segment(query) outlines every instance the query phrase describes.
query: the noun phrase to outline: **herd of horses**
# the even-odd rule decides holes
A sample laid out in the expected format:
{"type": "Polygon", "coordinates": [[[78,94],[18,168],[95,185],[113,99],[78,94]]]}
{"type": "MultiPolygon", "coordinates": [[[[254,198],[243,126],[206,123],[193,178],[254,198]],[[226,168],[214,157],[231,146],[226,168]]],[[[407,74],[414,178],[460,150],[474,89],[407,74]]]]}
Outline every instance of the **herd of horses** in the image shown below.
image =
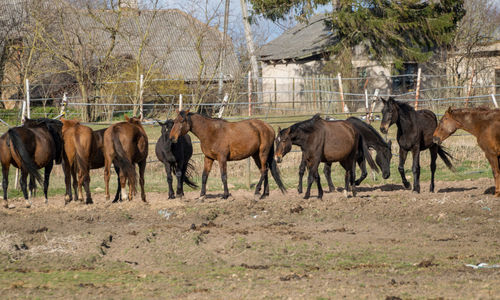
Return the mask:
{"type": "MultiPolygon", "coordinates": [[[[191,132],[199,139],[204,158],[200,198],[205,199],[207,181],[214,159],[218,161],[224,189],[223,198],[229,198],[227,179],[227,162],[252,157],[260,172],[260,177],[255,189],[255,195],[265,199],[269,194],[269,170],[281,192],[286,193],[277,165],[291,149],[293,145],[299,146],[302,152],[299,174],[298,192],[302,194],[302,178],[307,167],[307,186],[304,198],[310,198],[312,183],[317,183],[318,198],[322,198],[323,192],[318,171],[320,162],[324,163],[324,173],[331,193],[334,189],[331,177],[331,164],[338,161],[345,170],[345,194],[356,193],[355,187],[367,176],[366,163],[375,171],[381,171],[384,179],[390,177],[391,145],[372,126],[354,117],[343,120],[324,120],[318,114],[309,119],[278,130],[278,136],[270,125],[258,119],[250,119],[237,122],[228,122],[222,119],[209,117],[187,111],[179,111],[175,119],[161,122],[161,136],[156,144],[156,156],[164,164],[169,188],[168,198],[182,197],[184,183],[193,188],[198,187],[191,178],[194,168],[190,161],[193,151],[191,139],[187,133],[191,132]],[[355,180],[356,163],[362,171],[361,177],[355,180]],[[174,194],[172,173],[177,179],[177,188],[174,194]],[[376,153],[374,161],[368,149],[373,149],[376,153]]],[[[2,165],[4,206],[8,207],[7,197],[8,179],[10,165],[20,169],[20,184],[27,206],[31,206],[30,199],[36,191],[37,182],[42,185],[46,203],[51,170],[55,164],[62,164],[66,184],[65,202],[83,200],[83,187],[86,193],[85,198],[87,204],[93,203],[90,190],[90,169],[104,168],[106,200],[110,199],[109,184],[111,164],[119,176],[114,202],[132,199],[136,193],[137,177],[135,164],[139,169],[139,183],[141,190],[141,199],[146,202],[144,179],[148,150],[148,137],[139,119],[125,117],[125,121],[114,124],[105,129],[94,130],[75,120],[26,119],[23,125],[11,128],[0,137],[0,160],[2,165]],[[40,176],[40,168],[44,168],[44,177],[40,176]]],[[[500,197],[500,109],[474,108],[448,109],[438,124],[435,113],[428,110],[416,110],[407,103],[381,98],[383,105],[380,131],[386,134],[391,125],[396,124],[399,149],[399,171],[404,187],[408,190],[411,185],[406,179],[404,167],[408,152],[412,152],[413,191],[420,193],[420,152],[429,148],[431,174],[430,191],[433,192],[437,157],[441,158],[447,167],[453,170],[450,154],[443,149],[441,143],[458,129],[467,131],[474,135],[492,167],[495,183],[495,196],[500,197]]]]}

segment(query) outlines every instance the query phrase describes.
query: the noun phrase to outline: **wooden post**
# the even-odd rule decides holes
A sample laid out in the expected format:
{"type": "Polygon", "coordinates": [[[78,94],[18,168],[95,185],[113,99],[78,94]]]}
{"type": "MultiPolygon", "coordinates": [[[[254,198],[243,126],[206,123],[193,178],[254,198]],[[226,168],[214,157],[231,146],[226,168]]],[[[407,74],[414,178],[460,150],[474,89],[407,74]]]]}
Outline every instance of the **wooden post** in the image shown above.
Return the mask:
{"type": "Polygon", "coordinates": [[[218,113],[218,118],[221,118],[222,116],[228,101],[228,95],[227,92],[224,96],[220,109],[218,113]]]}
{"type": "Polygon", "coordinates": [[[498,109],[498,104],[496,100],[496,98],[494,94],[491,94],[492,101],[496,109],[497,107],[498,109]]]}
{"type": "Polygon", "coordinates": [[[139,95],[140,113],[140,120],[142,121],[144,116],[143,107],[143,84],[144,78],[143,74],[140,75],[139,90],[139,95]]]}
{"type": "MultiPolygon", "coordinates": [[[[373,119],[373,112],[375,108],[376,102],[377,101],[372,101],[372,106],[371,104],[369,116],[370,120],[373,119]]],[[[374,93],[373,99],[376,99],[380,91],[379,89],[376,89],[374,93]]]]}
{"type": "Polygon", "coordinates": [[[369,102],[368,93],[367,89],[365,87],[365,103],[366,117],[365,121],[369,124],[371,123],[370,116],[369,102]]]}
{"type": "Polygon", "coordinates": [[[313,102],[314,109],[317,109],[317,104],[316,89],[315,80],[315,76],[313,73],[312,78],[312,82],[313,102]]]}
{"type": "Polygon", "coordinates": [[[295,77],[293,77],[292,80],[292,106],[293,112],[295,115],[295,109],[294,111],[295,105],[295,77]]]}
{"type": "Polygon", "coordinates": [[[339,89],[341,101],[341,107],[342,111],[340,112],[344,113],[345,111],[345,107],[343,91],[342,80],[341,75],[339,72],[337,77],[338,79],[339,89]]]}
{"type": "Polygon", "coordinates": [[[472,73],[468,84],[467,95],[466,101],[465,103],[465,107],[468,107],[468,104],[471,93],[472,88],[472,84],[473,78],[475,74],[475,70],[473,68],[472,73]]]}
{"type": "Polygon", "coordinates": [[[274,106],[276,109],[277,103],[277,86],[276,77],[274,80],[274,106]]]}
{"type": "Polygon", "coordinates": [[[421,77],[421,68],[418,68],[417,76],[416,91],[416,95],[415,102],[414,106],[415,110],[418,110],[419,96],[420,87],[421,77]]]}
{"type": "Polygon", "coordinates": [[[182,110],[183,102],[183,97],[181,93],[179,96],[179,109],[177,110],[181,111],[182,110]]]}
{"type": "MultiPolygon", "coordinates": [[[[29,81],[30,80],[26,79],[26,87],[25,85],[26,91],[26,112],[25,117],[29,119],[30,119],[30,92],[29,81]]],[[[23,121],[24,123],[24,118],[23,121]]]]}
{"type": "Polygon", "coordinates": [[[252,114],[252,80],[251,71],[249,71],[248,74],[248,115],[251,116],[252,114]]]}

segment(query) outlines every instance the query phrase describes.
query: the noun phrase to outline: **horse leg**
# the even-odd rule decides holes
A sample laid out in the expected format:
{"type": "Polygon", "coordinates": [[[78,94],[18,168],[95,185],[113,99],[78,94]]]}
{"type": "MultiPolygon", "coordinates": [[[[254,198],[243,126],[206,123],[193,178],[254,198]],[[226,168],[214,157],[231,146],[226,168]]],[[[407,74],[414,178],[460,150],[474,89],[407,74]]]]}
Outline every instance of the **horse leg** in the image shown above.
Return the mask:
{"type": "MultiPolygon", "coordinates": [[[[90,176],[88,168],[83,175],[84,179],[83,184],[85,189],[86,195],[86,204],[93,204],[93,201],[91,196],[90,187],[90,176]]],[[[83,196],[82,197],[83,199],[83,196]]]]}
{"type": "Polygon", "coordinates": [[[302,152],[301,162],[299,166],[299,178],[297,190],[300,195],[303,191],[302,185],[303,183],[303,176],[305,172],[306,168],[306,162],[304,156],[304,155],[302,152]]]}
{"type": "Polygon", "coordinates": [[[45,204],[48,204],[48,190],[50,178],[50,174],[52,170],[53,166],[53,160],[52,160],[45,166],[44,173],[44,188],[45,204]]]}
{"type": "Polygon", "coordinates": [[[264,183],[264,190],[260,198],[261,199],[265,198],[265,197],[269,196],[269,192],[268,169],[267,161],[269,153],[265,151],[260,151],[260,156],[259,154],[260,160],[260,166],[259,168],[261,172],[261,178],[263,175],[264,183]]]}
{"type": "Polygon", "coordinates": [[[491,166],[494,178],[495,184],[495,191],[494,195],[497,197],[500,197],[500,172],[499,157],[495,154],[497,153],[489,153],[485,152],[486,157],[488,160],[491,166]]]}
{"type": "Polygon", "coordinates": [[[170,163],[166,162],[164,165],[167,178],[168,188],[169,188],[168,197],[170,199],[175,199],[175,195],[173,189],[173,184],[172,186],[173,181],[172,172],[170,163]]]}
{"type": "Polygon", "coordinates": [[[430,150],[431,161],[430,163],[431,175],[430,192],[434,192],[435,184],[434,182],[435,180],[436,163],[437,157],[438,147],[435,143],[434,145],[430,147],[429,152],[430,150]]]}
{"type": "Polygon", "coordinates": [[[324,163],[324,173],[326,180],[328,184],[330,194],[332,192],[334,192],[335,188],[332,181],[331,176],[331,167],[332,163],[330,162],[326,162],[328,163],[324,163]]]}
{"type": "Polygon", "coordinates": [[[408,189],[410,188],[410,184],[407,180],[405,176],[405,172],[404,167],[408,152],[400,147],[399,154],[399,163],[398,170],[400,174],[402,181],[403,184],[406,189],[408,189]]]}
{"type": "Polygon", "coordinates": [[[220,155],[219,159],[219,163],[221,175],[221,179],[223,183],[224,191],[222,199],[228,199],[229,195],[228,187],[227,182],[227,164],[226,157],[222,155],[220,155]]]}
{"type": "Polygon", "coordinates": [[[420,164],[419,160],[420,156],[420,151],[419,147],[415,147],[412,151],[413,162],[412,167],[412,172],[414,177],[414,181],[413,192],[420,193],[420,185],[419,181],[420,177],[420,164]]]}
{"type": "Polygon", "coordinates": [[[68,160],[66,156],[67,155],[63,155],[62,167],[64,175],[65,181],[66,193],[64,198],[65,202],[65,205],[72,201],[72,197],[71,180],[71,172],[68,160]]]}
{"type": "MultiPolygon", "coordinates": [[[[123,201],[130,200],[129,197],[131,195],[127,194],[126,188],[127,178],[127,177],[123,170],[120,170],[119,180],[119,184],[121,189],[121,197],[123,201]]],[[[107,194],[107,197],[109,197],[109,194],[107,194]]],[[[130,186],[129,189],[130,191],[130,186]]]]}
{"type": "Polygon", "coordinates": [[[176,192],[176,196],[179,196],[181,199],[183,195],[183,170],[182,168],[178,168],[176,169],[177,187],[176,192]]]}
{"type": "Polygon", "coordinates": [[[315,180],[317,184],[318,192],[318,198],[321,199],[322,199],[323,195],[323,190],[320,182],[320,178],[318,170],[316,170],[315,175],[315,180]]]}
{"type": "Polygon", "coordinates": [[[200,195],[200,200],[204,200],[206,193],[206,185],[209,173],[210,173],[213,163],[213,159],[209,158],[206,156],[205,155],[204,162],[204,167],[202,175],[202,185],[200,195]]]}
{"type": "Polygon", "coordinates": [[[114,199],[112,203],[115,203],[119,201],[122,201],[121,196],[120,174],[120,170],[119,167],[115,164],[114,163],[114,168],[117,175],[117,190],[114,199]]]}
{"type": "Polygon", "coordinates": [[[36,197],[36,184],[35,179],[34,177],[30,175],[29,178],[30,178],[29,185],[29,197],[30,199],[34,197],[36,197]]]}
{"type": "Polygon", "coordinates": [[[144,160],[138,163],[139,169],[139,182],[141,190],[141,198],[143,202],[147,202],[146,199],[145,189],[144,186],[145,183],[144,176],[147,162],[145,158],[144,160]]]}
{"type": "Polygon", "coordinates": [[[310,196],[310,192],[312,184],[316,177],[317,172],[319,163],[319,161],[315,161],[317,162],[308,162],[307,165],[308,170],[307,187],[306,192],[304,196],[304,199],[308,199],[310,196]]]}
{"type": "Polygon", "coordinates": [[[3,177],[2,182],[3,193],[4,207],[7,208],[8,208],[8,202],[7,198],[8,192],[7,194],[8,187],[8,183],[9,167],[11,166],[3,164],[2,165],[2,173],[3,177]]]}
{"type": "Polygon", "coordinates": [[[21,171],[20,184],[23,195],[27,204],[26,205],[27,208],[30,208],[32,204],[28,196],[27,187],[27,182],[28,172],[24,170],[21,169],[21,171]]]}
{"type": "MultiPolygon", "coordinates": [[[[358,179],[354,182],[356,186],[360,185],[360,184],[367,176],[366,160],[365,160],[363,156],[362,156],[357,159],[357,163],[359,166],[362,172],[360,178],[358,179]]],[[[355,168],[355,165],[354,166],[355,168]]]]}
{"type": "Polygon", "coordinates": [[[255,193],[254,194],[255,196],[260,195],[260,193],[263,181],[264,181],[264,175],[262,171],[262,167],[261,162],[259,156],[255,154],[252,157],[259,170],[261,171],[261,175],[255,189],[255,193]]]}
{"type": "MultiPolygon", "coordinates": [[[[112,159],[106,158],[105,159],[104,173],[105,189],[106,201],[109,201],[110,197],[109,188],[110,170],[112,159]]],[[[119,185],[121,189],[120,179],[121,179],[119,175],[119,182],[118,187],[119,185]]]]}
{"type": "Polygon", "coordinates": [[[79,201],[78,186],[77,172],[76,165],[72,165],[70,170],[72,179],[72,183],[75,197],[75,201],[79,201]]]}

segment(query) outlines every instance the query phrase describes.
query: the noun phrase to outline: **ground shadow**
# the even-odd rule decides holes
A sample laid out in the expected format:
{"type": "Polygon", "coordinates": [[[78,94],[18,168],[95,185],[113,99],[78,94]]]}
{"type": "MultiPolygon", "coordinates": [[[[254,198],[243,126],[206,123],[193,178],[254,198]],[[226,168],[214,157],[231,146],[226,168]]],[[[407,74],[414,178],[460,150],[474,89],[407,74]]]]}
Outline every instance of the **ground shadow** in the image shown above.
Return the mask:
{"type": "Polygon", "coordinates": [[[491,195],[495,194],[495,186],[492,186],[488,188],[484,191],[483,195],[484,194],[493,194],[491,195]]]}
{"type": "Polygon", "coordinates": [[[356,190],[359,192],[369,192],[378,190],[383,191],[391,191],[406,190],[403,185],[389,184],[385,184],[385,185],[369,187],[365,187],[361,186],[356,187],[356,190]]]}
{"type": "Polygon", "coordinates": [[[438,193],[458,192],[461,192],[473,190],[477,189],[477,187],[472,187],[468,188],[462,187],[450,187],[446,188],[438,190],[438,193]]]}

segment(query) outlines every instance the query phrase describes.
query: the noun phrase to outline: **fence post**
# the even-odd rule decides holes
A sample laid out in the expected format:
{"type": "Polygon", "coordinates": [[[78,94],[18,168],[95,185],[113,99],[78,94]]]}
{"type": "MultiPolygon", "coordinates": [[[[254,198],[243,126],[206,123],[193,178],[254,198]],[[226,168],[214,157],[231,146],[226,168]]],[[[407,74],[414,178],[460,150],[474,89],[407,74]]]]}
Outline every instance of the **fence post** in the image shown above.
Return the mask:
{"type": "Polygon", "coordinates": [[[312,90],[313,96],[312,94],[313,100],[313,104],[315,111],[317,108],[317,102],[316,91],[315,76],[316,75],[312,74],[312,90]]]}
{"type": "Polygon", "coordinates": [[[367,89],[365,87],[365,103],[366,117],[366,121],[369,125],[371,123],[370,116],[369,102],[368,93],[367,89]]]}
{"type": "Polygon", "coordinates": [[[277,105],[277,82],[275,77],[274,79],[274,105],[275,109],[277,105]]]}
{"type": "Polygon", "coordinates": [[[229,94],[225,93],[220,109],[218,113],[218,118],[221,118],[225,109],[226,104],[227,104],[228,99],[228,95],[229,94]]]}
{"type": "Polygon", "coordinates": [[[295,77],[293,77],[292,80],[292,106],[293,112],[295,115],[295,109],[294,111],[295,107],[295,77]]]}
{"type": "Polygon", "coordinates": [[[140,75],[139,90],[139,94],[140,112],[140,120],[142,121],[144,116],[143,105],[143,90],[144,78],[143,74],[140,75]]]}
{"type": "MultiPolygon", "coordinates": [[[[377,101],[372,101],[370,109],[369,116],[370,120],[373,119],[373,112],[375,108],[376,102],[377,101]]],[[[379,89],[376,89],[374,93],[373,98],[373,99],[377,100],[376,99],[380,91],[379,89]]]]}
{"type": "Polygon", "coordinates": [[[344,113],[345,111],[345,107],[344,98],[342,82],[341,73],[338,73],[337,77],[338,79],[339,89],[341,101],[341,107],[342,111],[340,112],[344,113]]]}
{"type": "MultiPolygon", "coordinates": [[[[30,92],[29,83],[29,79],[26,79],[26,87],[25,85],[26,91],[26,104],[25,108],[26,110],[25,117],[29,119],[30,119],[30,92]]],[[[24,122],[24,117],[22,121],[24,122]]]]}
{"type": "Polygon", "coordinates": [[[179,113],[182,109],[183,103],[183,97],[181,93],[179,96],[179,109],[178,107],[179,113]]]}
{"type": "Polygon", "coordinates": [[[466,101],[465,103],[465,107],[468,107],[468,104],[472,88],[472,84],[473,78],[475,74],[475,70],[473,69],[472,68],[472,73],[468,84],[467,95],[466,101]]]}
{"type": "Polygon", "coordinates": [[[415,105],[414,103],[415,110],[418,110],[419,98],[420,85],[421,79],[421,69],[420,67],[418,68],[417,77],[416,90],[415,105]]]}
{"type": "Polygon", "coordinates": [[[249,71],[248,74],[248,115],[251,116],[252,114],[252,82],[251,71],[249,71]]]}
{"type": "Polygon", "coordinates": [[[496,109],[497,107],[498,109],[498,102],[497,104],[496,98],[494,94],[491,94],[491,96],[493,103],[496,109]]]}

